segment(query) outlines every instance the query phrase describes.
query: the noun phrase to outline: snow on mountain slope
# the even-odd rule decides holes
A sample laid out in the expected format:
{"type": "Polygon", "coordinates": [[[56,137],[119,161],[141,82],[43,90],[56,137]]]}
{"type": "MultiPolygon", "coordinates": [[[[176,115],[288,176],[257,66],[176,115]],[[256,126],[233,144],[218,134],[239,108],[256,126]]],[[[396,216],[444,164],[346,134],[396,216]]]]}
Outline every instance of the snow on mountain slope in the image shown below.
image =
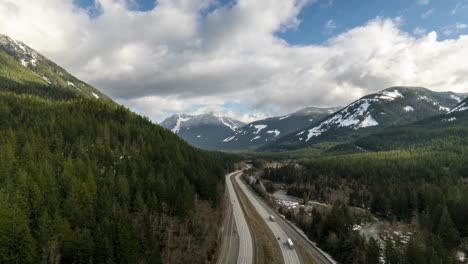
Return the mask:
{"type": "Polygon", "coordinates": [[[235,120],[231,118],[215,114],[216,113],[208,113],[210,114],[194,115],[174,115],[168,118],[161,123],[161,126],[172,131],[172,132],[177,134],[182,129],[189,129],[193,127],[204,126],[217,126],[224,127],[228,129],[234,133],[239,127],[245,125],[241,121],[235,120]]]}
{"type": "Polygon", "coordinates": [[[170,130],[174,133],[177,134],[179,132],[181,125],[181,123],[183,123],[190,120],[193,117],[187,116],[181,116],[179,115],[175,124],[170,130]]]}
{"type": "Polygon", "coordinates": [[[0,50],[18,62],[24,67],[32,72],[49,86],[58,87],[62,89],[67,90],[84,97],[97,100],[101,99],[105,101],[111,101],[111,99],[90,85],[87,84],[76,78],[59,66],[25,44],[19,41],[14,40],[4,35],[0,35],[0,50]]]}
{"type": "Polygon", "coordinates": [[[307,126],[340,109],[341,108],[324,108],[308,107],[287,115],[269,118],[261,120],[255,121],[237,130],[234,136],[230,135],[222,140],[223,144],[222,149],[241,149],[254,148],[279,139],[283,135],[285,135],[291,132],[307,126]]]}
{"type": "MultiPolygon", "coordinates": [[[[361,98],[325,120],[319,125],[308,130],[307,137],[305,138],[301,137],[303,134],[298,135],[300,141],[304,140],[308,142],[311,138],[316,137],[327,131],[339,128],[349,128],[355,130],[368,127],[379,126],[379,122],[375,119],[380,116],[399,109],[389,109],[385,112],[380,111],[376,111],[379,105],[389,105],[394,102],[405,99],[405,93],[409,98],[410,102],[412,97],[416,96],[417,100],[424,102],[436,108],[432,110],[449,111],[449,107],[444,105],[436,98],[418,93],[418,89],[412,90],[408,90],[408,88],[389,88],[378,93],[361,98]]],[[[411,106],[407,105],[403,107],[404,112],[413,112],[416,110],[411,106]]],[[[455,95],[450,96],[455,102],[458,101],[455,95]]]]}
{"type": "Polygon", "coordinates": [[[449,111],[448,115],[449,114],[457,112],[460,112],[468,110],[468,104],[467,100],[466,100],[462,102],[457,106],[450,111],[449,111]]]}
{"type": "MultiPolygon", "coordinates": [[[[274,150],[286,148],[293,149],[327,140],[336,141],[344,140],[357,133],[362,130],[369,129],[379,129],[394,125],[405,124],[418,121],[425,118],[449,112],[459,101],[465,95],[448,92],[434,92],[424,88],[416,87],[392,87],[377,93],[365,96],[353,102],[349,105],[337,112],[323,119],[318,123],[297,131],[285,136],[274,142],[265,146],[265,150],[274,150]]],[[[459,109],[463,109],[464,105],[460,104],[459,109]]]]}
{"type": "Polygon", "coordinates": [[[234,135],[238,128],[246,124],[237,120],[224,116],[213,113],[197,115],[174,115],[163,121],[160,125],[178,135],[189,143],[195,146],[206,149],[219,149],[219,146],[222,142],[227,140],[234,135]]]}

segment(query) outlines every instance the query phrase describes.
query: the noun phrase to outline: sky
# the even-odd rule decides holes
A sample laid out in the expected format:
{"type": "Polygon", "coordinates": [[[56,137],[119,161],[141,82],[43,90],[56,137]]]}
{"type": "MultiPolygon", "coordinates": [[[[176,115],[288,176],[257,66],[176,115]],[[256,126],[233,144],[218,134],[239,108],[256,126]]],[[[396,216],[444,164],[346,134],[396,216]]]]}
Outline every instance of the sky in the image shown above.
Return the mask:
{"type": "Polygon", "coordinates": [[[82,80],[93,85],[121,104],[157,122],[175,113],[198,114],[212,112],[228,115],[246,122],[274,115],[283,115],[308,106],[344,106],[364,95],[393,86],[422,86],[437,91],[468,92],[468,0],[181,0],[0,0],[0,33],[24,42],[63,67],[82,80]]]}

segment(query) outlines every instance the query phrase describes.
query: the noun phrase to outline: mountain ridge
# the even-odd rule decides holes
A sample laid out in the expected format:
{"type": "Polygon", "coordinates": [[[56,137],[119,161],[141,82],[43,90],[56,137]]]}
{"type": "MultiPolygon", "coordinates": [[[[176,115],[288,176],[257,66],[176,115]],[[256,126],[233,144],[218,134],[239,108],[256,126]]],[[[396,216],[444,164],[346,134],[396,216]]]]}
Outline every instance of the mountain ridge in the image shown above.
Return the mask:
{"type": "Polygon", "coordinates": [[[242,122],[226,116],[216,114],[212,112],[210,113],[197,115],[177,114],[171,116],[160,123],[161,126],[171,131],[192,145],[198,147],[211,150],[218,150],[216,142],[220,142],[225,138],[235,133],[237,129],[246,124],[242,122]]]}
{"type": "Polygon", "coordinates": [[[412,123],[429,117],[448,112],[460,102],[466,94],[459,94],[451,92],[435,92],[423,87],[400,87],[391,87],[372,94],[367,95],[353,102],[339,111],[321,120],[319,124],[310,126],[292,133],[284,137],[279,140],[265,146],[262,150],[296,149],[312,145],[316,143],[327,141],[339,141],[348,140],[354,135],[380,129],[391,126],[412,123]]]}
{"type": "Polygon", "coordinates": [[[15,66],[16,70],[11,67],[11,60],[9,69],[4,68],[0,75],[7,79],[11,79],[11,76],[22,72],[28,71],[37,77],[36,79],[29,77],[29,80],[41,86],[56,89],[61,89],[67,93],[90,99],[101,100],[107,102],[113,102],[110,98],[94,87],[80,80],[69,73],[64,69],[24,43],[13,39],[5,35],[0,34],[0,52],[2,52],[4,57],[9,57],[24,68],[19,70],[15,66]]]}
{"type": "Polygon", "coordinates": [[[251,122],[247,124],[229,117],[217,114],[212,112],[207,114],[198,115],[176,114],[162,121],[160,125],[178,135],[191,144],[198,147],[214,150],[234,151],[254,148],[261,145],[269,140],[273,140],[292,131],[303,127],[339,109],[339,107],[324,108],[314,107],[307,107],[286,115],[269,117],[251,122]],[[257,139],[261,137],[263,141],[257,139]]]}

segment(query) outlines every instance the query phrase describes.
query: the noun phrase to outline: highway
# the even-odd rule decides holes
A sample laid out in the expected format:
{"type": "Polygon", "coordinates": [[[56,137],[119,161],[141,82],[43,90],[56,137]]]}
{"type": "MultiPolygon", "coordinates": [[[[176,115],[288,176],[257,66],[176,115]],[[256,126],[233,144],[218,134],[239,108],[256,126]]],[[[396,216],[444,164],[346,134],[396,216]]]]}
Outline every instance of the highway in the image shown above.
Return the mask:
{"type": "Polygon", "coordinates": [[[284,218],[271,208],[240,179],[240,173],[234,177],[241,189],[252,203],[276,237],[280,237],[280,241],[279,241],[284,260],[286,264],[293,263],[304,263],[304,261],[298,253],[287,246],[286,241],[288,237],[292,239],[296,245],[300,244],[307,252],[309,252],[316,261],[316,263],[335,264],[335,261],[317,247],[293,226],[287,222],[284,218]],[[275,222],[269,221],[269,215],[273,215],[275,218],[275,222]]]}
{"type": "Polygon", "coordinates": [[[221,249],[217,264],[236,263],[238,258],[239,250],[239,238],[237,234],[237,230],[235,221],[233,215],[232,205],[229,203],[228,213],[225,221],[224,228],[223,240],[221,249]]]}
{"type": "Polygon", "coordinates": [[[241,175],[243,171],[237,171],[226,175],[226,184],[229,197],[230,207],[226,226],[225,226],[223,243],[218,261],[218,263],[228,264],[226,263],[235,264],[233,263],[242,264],[252,264],[254,261],[254,244],[252,235],[246,220],[245,216],[238,199],[231,181],[231,177],[234,175],[241,175]]]}
{"type": "Polygon", "coordinates": [[[280,225],[276,221],[274,222],[269,219],[270,214],[264,206],[257,197],[255,197],[248,187],[240,179],[240,174],[234,176],[237,183],[255,208],[266,224],[270,229],[273,233],[275,237],[280,238],[278,241],[283,257],[284,263],[291,264],[301,264],[299,257],[295,249],[288,246],[286,241],[289,236],[285,233],[280,225]]]}

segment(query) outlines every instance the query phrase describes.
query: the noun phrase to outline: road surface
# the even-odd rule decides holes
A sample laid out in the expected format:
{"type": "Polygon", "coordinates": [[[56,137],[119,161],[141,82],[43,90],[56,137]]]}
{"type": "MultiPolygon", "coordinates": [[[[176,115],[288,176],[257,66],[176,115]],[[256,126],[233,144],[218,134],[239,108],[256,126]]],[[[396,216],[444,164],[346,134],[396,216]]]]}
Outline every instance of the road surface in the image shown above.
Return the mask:
{"type": "Polygon", "coordinates": [[[285,233],[281,227],[276,221],[274,222],[269,219],[270,214],[264,206],[264,205],[260,203],[259,198],[255,197],[248,187],[240,179],[240,174],[234,176],[237,184],[238,184],[249,200],[270,229],[273,233],[275,237],[280,238],[278,241],[283,257],[284,263],[291,264],[301,264],[299,257],[295,249],[288,246],[286,241],[289,236],[285,233]]]}
{"type": "Polygon", "coordinates": [[[227,224],[225,227],[225,235],[218,262],[224,264],[230,263],[245,264],[252,264],[254,260],[254,245],[253,238],[248,225],[232,183],[230,178],[234,175],[241,175],[243,171],[237,171],[226,175],[226,184],[229,197],[230,207],[228,215],[227,224]]]}
{"type": "Polygon", "coordinates": [[[217,264],[236,263],[238,258],[239,252],[239,238],[237,234],[236,224],[233,215],[233,211],[232,206],[230,203],[229,206],[227,216],[225,221],[224,228],[223,240],[221,249],[217,264]]]}
{"type": "Polygon", "coordinates": [[[312,243],[311,241],[307,239],[305,235],[286,221],[282,216],[272,209],[256,194],[243,182],[240,179],[240,174],[235,176],[236,181],[257,210],[259,214],[263,217],[267,224],[276,236],[281,238],[280,246],[286,264],[293,263],[304,263],[301,257],[297,254],[296,250],[291,250],[285,243],[288,236],[296,244],[300,244],[303,248],[313,256],[317,263],[333,264],[337,263],[312,243]],[[269,215],[273,215],[275,218],[275,222],[273,222],[268,219],[269,215]]]}

